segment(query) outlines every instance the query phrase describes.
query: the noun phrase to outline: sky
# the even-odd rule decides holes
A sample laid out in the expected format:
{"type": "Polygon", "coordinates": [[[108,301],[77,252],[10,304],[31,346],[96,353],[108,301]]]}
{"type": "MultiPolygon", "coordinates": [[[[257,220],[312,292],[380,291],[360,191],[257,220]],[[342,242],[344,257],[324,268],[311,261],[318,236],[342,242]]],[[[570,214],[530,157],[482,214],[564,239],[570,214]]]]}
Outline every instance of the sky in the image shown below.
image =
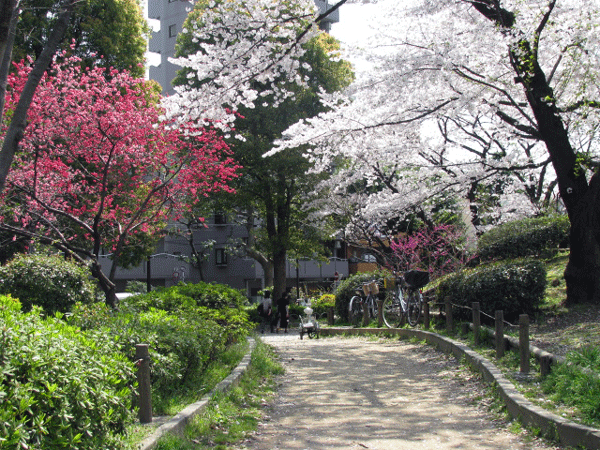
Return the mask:
{"type": "Polygon", "coordinates": [[[340,19],[338,23],[333,24],[331,30],[331,34],[343,43],[352,44],[359,44],[364,41],[370,36],[374,34],[374,30],[368,25],[380,11],[380,5],[371,3],[367,4],[355,3],[350,4],[345,4],[340,7],[339,12],[340,19]]]}

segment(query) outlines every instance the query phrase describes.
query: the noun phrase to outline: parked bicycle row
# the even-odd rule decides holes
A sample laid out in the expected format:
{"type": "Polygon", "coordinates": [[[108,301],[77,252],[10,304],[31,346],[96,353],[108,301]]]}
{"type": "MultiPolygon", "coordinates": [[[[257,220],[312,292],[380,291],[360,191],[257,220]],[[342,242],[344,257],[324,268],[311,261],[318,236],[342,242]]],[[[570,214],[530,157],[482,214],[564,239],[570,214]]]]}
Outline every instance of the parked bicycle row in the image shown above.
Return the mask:
{"type": "Polygon", "coordinates": [[[400,274],[394,272],[394,277],[390,277],[379,280],[374,280],[363,283],[356,287],[356,294],[350,299],[348,312],[350,322],[356,323],[364,316],[365,312],[372,318],[378,318],[378,300],[382,285],[386,292],[383,303],[382,317],[385,324],[388,328],[396,328],[407,322],[413,327],[417,325],[421,315],[423,302],[422,288],[429,283],[429,273],[425,271],[411,270],[400,274]]]}

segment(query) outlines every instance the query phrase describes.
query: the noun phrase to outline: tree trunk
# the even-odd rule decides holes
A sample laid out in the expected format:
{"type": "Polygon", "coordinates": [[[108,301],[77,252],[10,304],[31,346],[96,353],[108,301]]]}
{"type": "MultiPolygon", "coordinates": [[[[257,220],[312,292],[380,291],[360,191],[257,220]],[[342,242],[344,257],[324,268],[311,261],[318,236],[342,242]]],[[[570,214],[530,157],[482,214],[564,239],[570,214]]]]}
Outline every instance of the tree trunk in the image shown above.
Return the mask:
{"type": "Polygon", "coordinates": [[[108,306],[112,308],[116,308],[117,304],[116,291],[116,287],[114,283],[102,272],[101,267],[97,260],[92,263],[91,268],[91,272],[93,277],[97,279],[100,287],[105,295],[105,302],[108,306]]]}
{"type": "Polygon", "coordinates": [[[23,135],[26,125],[26,121],[27,113],[37,87],[43,75],[49,66],[65,34],[70,21],[71,14],[78,0],[69,0],[64,6],[63,10],[56,21],[54,27],[42,52],[36,61],[33,69],[30,73],[18,103],[13,114],[10,125],[6,133],[0,154],[0,193],[4,188],[5,184],[13,159],[23,135]]]}
{"type": "Polygon", "coordinates": [[[287,252],[283,249],[274,253],[273,264],[274,273],[273,286],[274,286],[273,293],[273,297],[274,301],[282,297],[286,289],[286,282],[287,276],[286,272],[287,256],[287,252]]]}
{"type": "MultiPolygon", "coordinates": [[[[553,90],[538,62],[537,45],[523,38],[509,50],[510,61],[517,77],[515,81],[523,85],[525,96],[534,116],[539,134],[546,147],[556,173],[560,194],[566,208],[571,224],[570,244],[571,250],[569,261],[565,274],[567,285],[567,304],[574,304],[591,301],[600,303],[600,238],[598,214],[599,186],[598,176],[594,175],[590,184],[586,180],[585,169],[580,166],[577,160],[577,154],[570,142],[568,132],[558,110],[553,90]]],[[[476,2],[470,2],[481,14],[501,28],[508,34],[515,36],[518,31],[513,28],[516,15],[500,7],[500,3],[495,0],[480,0],[476,2]]],[[[541,33],[555,5],[551,1],[537,31],[541,33]]]]}
{"type": "Polygon", "coordinates": [[[12,53],[19,13],[16,0],[2,0],[0,3],[0,89],[0,125],[3,124],[4,112],[7,84],[7,80],[10,69],[10,65],[12,58],[12,53]]]}
{"type": "Polygon", "coordinates": [[[570,215],[571,219],[570,242],[570,255],[567,267],[564,274],[567,285],[567,303],[571,305],[586,302],[600,303],[600,176],[596,173],[591,179],[589,188],[576,207],[574,212],[570,215]]]}

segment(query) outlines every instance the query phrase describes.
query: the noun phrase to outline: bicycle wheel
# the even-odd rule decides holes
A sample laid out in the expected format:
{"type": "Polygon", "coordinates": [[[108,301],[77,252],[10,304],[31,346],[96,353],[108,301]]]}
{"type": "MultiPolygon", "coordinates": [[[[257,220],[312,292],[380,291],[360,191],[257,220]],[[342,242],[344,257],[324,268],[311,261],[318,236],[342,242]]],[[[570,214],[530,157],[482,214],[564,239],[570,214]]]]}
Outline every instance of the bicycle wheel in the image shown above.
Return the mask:
{"type": "Polygon", "coordinates": [[[408,295],[407,316],[409,324],[413,327],[417,325],[420,317],[421,311],[422,299],[422,295],[419,290],[411,290],[408,295]]]}
{"type": "Polygon", "coordinates": [[[362,298],[358,296],[354,296],[350,301],[349,306],[349,312],[348,319],[351,324],[358,324],[363,316],[362,307],[362,298]]]}
{"type": "Polygon", "coordinates": [[[377,297],[373,295],[370,295],[367,299],[367,304],[369,308],[370,317],[374,319],[378,318],[377,317],[378,312],[377,297]]]}
{"type": "Polygon", "coordinates": [[[384,324],[389,328],[396,328],[400,327],[402,322],[403,316],[402,307],[399,299],[394,292],[393,294],[388,296],[384,301],[382,313],[384,324]]]}

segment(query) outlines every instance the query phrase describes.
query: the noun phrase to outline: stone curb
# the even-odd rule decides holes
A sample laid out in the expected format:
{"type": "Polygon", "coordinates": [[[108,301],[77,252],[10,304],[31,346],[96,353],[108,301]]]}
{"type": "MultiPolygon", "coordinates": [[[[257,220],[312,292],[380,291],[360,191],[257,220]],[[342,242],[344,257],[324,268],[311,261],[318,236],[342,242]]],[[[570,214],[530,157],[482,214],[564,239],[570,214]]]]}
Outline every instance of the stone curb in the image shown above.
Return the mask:
{"type": "Polygon", "coordinates": [[[498,393],[504,402],[511,417],[519,420],[528,427],[540,430],[542,435],[558,441],[563,445],[576,447],[581,446],[592,450],[600,449],[600,430],[577,424],[545,410],[535,405],[518,392],[514,386],[501,372],[496,366],[468,347],[454,340],[434,333],[421,330],[409,329],[363,328],[330,328],[322,327],[319,333],[324,336],[345,335],[363,335],[378,334],[395,335],[409,338],[413,337],[427,342],[438,347],[442,352],[451,353],[458,358],[464,358],[468,364],[483,375],[485,381],[496,384],[498,393]]]}
{"type": "Polygon", "coordinates": [[[255,349],[256,341],[252,338],[248,339],[250,346],[249,350],[235,369],[209,392],[202,397],[199,401],[189,405],[180,412],[171,418],[165,423],[158,427],[153,433],[138,444],[138,450],[150,450],[156,447],[160,438],[165,434],[170,433],[182,433],[185,426],[193,417],[203,412],[214,394],[218,392],[224,392],[238,384],[241,377],[248,367],[250,363],[252,351],[255,349]]]}

